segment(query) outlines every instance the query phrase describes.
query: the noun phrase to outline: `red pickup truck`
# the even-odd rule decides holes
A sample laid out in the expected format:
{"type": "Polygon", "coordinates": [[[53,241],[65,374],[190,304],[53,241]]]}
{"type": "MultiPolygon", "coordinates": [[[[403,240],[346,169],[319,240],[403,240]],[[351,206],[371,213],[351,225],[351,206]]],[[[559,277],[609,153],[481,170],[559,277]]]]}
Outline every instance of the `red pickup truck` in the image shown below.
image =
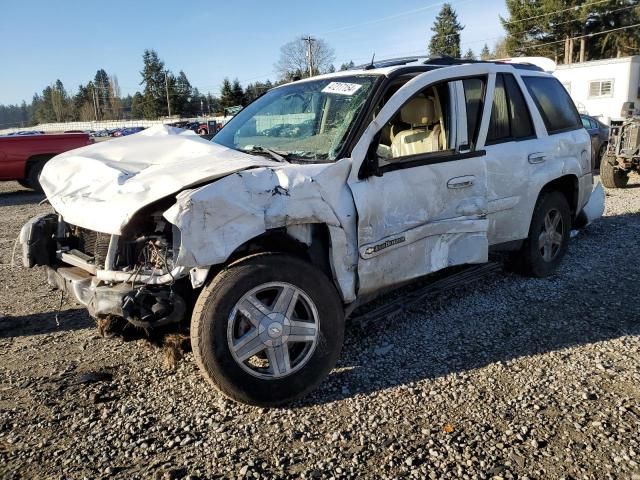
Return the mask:
{"type": "Polygon", "coordinates": [[[40,191],[39,176],[44,164],[53,157],[63,152],[91,144],[93,140],[86,134],[80,133],[78,134],[59,134],[12,136],[0,136],[0,181],[16,180],[24,187],[40,191]]]}

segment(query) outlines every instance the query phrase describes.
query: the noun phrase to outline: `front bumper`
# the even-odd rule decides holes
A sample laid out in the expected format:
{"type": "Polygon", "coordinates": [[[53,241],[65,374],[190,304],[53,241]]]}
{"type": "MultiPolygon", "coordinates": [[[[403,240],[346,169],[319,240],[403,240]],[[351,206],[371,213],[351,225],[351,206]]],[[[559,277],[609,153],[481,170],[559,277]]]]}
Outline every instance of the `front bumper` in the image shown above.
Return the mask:
{"type": "Polygon", "coordinates": [[[25,267],[44,266],[46,270],[47,280],[50,285],[66,293],[76,302],[86,307],[92,317],[99,318],[113,315],[121,317],[138,326],[145,328],[163,325],[181,320],[186,310],[185,304],[181,297],[173,291],[172,285],[175,280],[183,276],[183,269],[177,268],[170,272],[151,272],[143,275],[138,271],[124,271],[114,269],[119,237],[115,234],[110,237],[106,254],[99,262],[97,256],[92,258],[75,249],[60,248],[60,239],[64,239],[64,222],[55,214],[47,214],[33,218],[22,227],[20,235],[23,263],[25,267]]]}

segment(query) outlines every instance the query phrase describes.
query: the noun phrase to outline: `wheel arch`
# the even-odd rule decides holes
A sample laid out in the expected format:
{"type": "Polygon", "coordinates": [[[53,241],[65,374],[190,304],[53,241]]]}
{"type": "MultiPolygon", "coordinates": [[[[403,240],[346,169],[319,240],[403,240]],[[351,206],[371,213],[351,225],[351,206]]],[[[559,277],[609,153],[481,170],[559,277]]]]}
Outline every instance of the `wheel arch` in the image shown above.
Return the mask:
{"type": "Polygon", "coordinates": [[[46,162],[58,154],[52,153],[48,153],[46,154],[39,154],[33,155],[28,158],[25,163],[24,174],[24,178],[27,178],[31,169],[36,165],[40,163],[46,162]]]}
{"type": "Polygon", "coordinates": [[[227,266],[249,256],[261,253],[287,253],[303,260],[321,270],[335,286],[344,302],[352,300],[353,295],[350,288],[351,282],[341,278],[336,272],[340,271],[335,262],[335,253],[332,249],[332,244],[343,240],[335,238],[336,232],[325,223],[311,223],[270,229],[246,241],[235,248],[224,263],[211,266],[207,275],[207,282],[227,266]]]}
{"type": "Polygon", "coordinates": [[[550,181],[542,187],[538,195],[536,202],[541,198],[541,196],[548,192],[555,191],[562,193],[566,199],[570,209],[572,221],[576,218],[578,212],[579,192],[579,181],[577,176],[572,174],[568,174],[550,181]]]}

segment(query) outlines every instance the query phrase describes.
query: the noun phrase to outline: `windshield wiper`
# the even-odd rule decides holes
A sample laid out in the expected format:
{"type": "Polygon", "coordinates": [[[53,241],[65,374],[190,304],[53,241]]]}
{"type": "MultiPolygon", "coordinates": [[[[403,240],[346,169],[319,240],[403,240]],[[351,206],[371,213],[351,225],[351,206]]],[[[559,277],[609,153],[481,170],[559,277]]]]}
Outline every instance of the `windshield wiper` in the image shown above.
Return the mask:
{"type": "Polygon", "coordinates": [[[244,152],[251,153],[262,152],[266,153],[270,156],[275,160],[282,163],[288,163],[289,161],[286,155],[281,154],[273,150],[259,145],[256,145],[249,149],[243,149],[244,152]]]}

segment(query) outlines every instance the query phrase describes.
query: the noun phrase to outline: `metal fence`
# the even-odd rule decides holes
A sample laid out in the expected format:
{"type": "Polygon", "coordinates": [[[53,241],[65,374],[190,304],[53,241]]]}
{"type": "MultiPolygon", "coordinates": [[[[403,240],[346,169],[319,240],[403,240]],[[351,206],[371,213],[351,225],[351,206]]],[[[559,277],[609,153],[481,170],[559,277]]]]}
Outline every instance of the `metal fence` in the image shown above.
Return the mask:
{"type": "Polygon", "coordinates": [[[56,123],[40,124],[30,127],[12,128],[0,130],[0,135],[16,132],[27,131],[62,132],[72,130],[86,131],[91,130],[95,131],[106,130],[129,127],[148,127],[156,125],[168,124],[183,121],[198,121],[203,123],[214,120],[220,123],[225,123],[230,117],[203,117],[201,118],[170,118],[159,120],[109,120],[81,122],[70,122],[56,123]]]}

